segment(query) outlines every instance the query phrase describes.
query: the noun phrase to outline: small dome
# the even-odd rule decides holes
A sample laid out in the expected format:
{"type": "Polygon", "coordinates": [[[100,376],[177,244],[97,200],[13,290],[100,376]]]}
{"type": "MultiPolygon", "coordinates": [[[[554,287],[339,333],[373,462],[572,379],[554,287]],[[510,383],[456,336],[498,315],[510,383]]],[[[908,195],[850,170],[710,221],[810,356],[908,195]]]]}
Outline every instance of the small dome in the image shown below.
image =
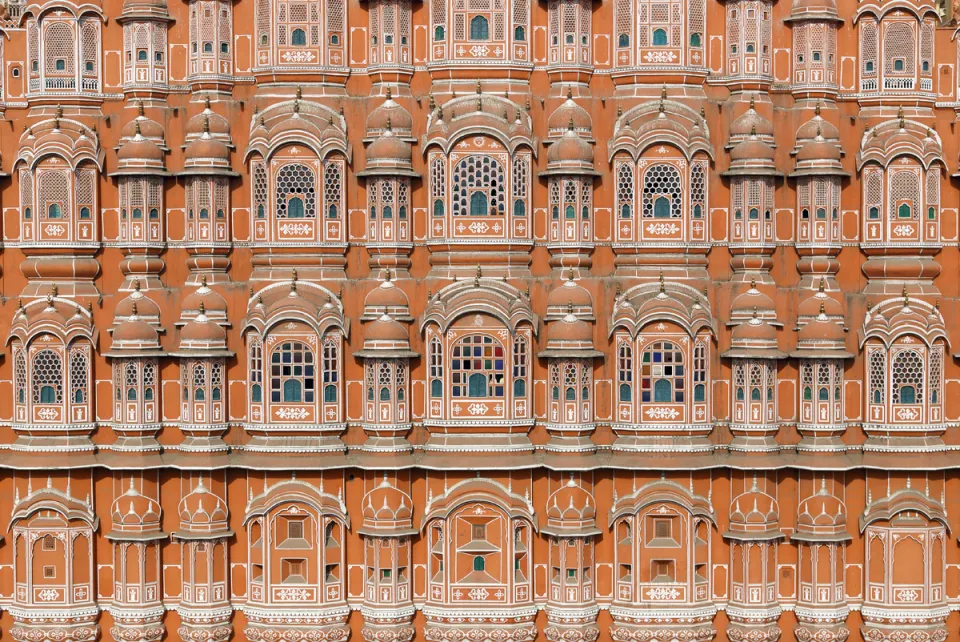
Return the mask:
{"type": "Polygon", "coordinates": [[[756,284],[751,281],[751,287],[747,290],[743,292],[734,299],[731,306],[731,319],[748,319],[756,314],[762,318],[776,318],[775,305],[771,298],[756,288],[756,284]]]}
{"type": "Polygon", "coordinates": [[[117,153],[118,165],[120,169],[135,167],[163,169],[163,152],[155,142],[142,135],[139,122],[135,120],[134,136],[122,142],[117,153]]]}
{"type": "Polygon", "coordinates": [[[749,137],[736,145],[730,152],[731,161],[773,161],[774,157],[774,150],[766,143],[760,140],[754,132],[749,137]]]}
{"type": "Polygon", "coordinates": [[[562,165],[571,164],[593,167],[593,161],[594,157],[593,148],[588,142],[581,138],[571,126],[566,131],[559,141],[550,146],[547,157],[549,164],[554,163],[562,165]]]}
{"type": "Polygon", "coordinates": [[[755,135],[759,137],[772,139],[774,136],[774,129],[772,123],[755,110],[754,98],[750,99],[749,109],[732,121],[730,129],[730,135],[731,139],[740,138],[755,135]]]}
{"type": "Polygon", "coordinates": [[[365,298],[364,305],[365,308],[375,308],[379,310],[386,310],[398,308],[409,308],[409,302],[406,294],[391,280],[388,272],[386,279],[380,282],[379,286],[370,291],[365,298]]]}
{"type": "Polygon", "coordinates": [[[797,161],[840,161],[841,157],[840,150],[836,144],[827,142],[823,136],[819,133],[815,138],[803,144],[797,154],[797,161]]]}
{"type": "Polygon", "coordinates": [[[800,303],[797,309],[797,317],[800,319],[808,319],[813,318],[822,313],[826,314],[828,317],[841,319],[845,316],[842,304],[831,296],[825,292],[825,282],[821,279],[818,292],[813,295],[806,298],[800,303]]]}
{"type": "Polygon", "coordinates": [[[805,323],[798,332],[798,346],[835,344],[842,348],[845,342],[845,334],[843,326],[837,321],[830,318],[824,311],[823,303],[820,304],[822,312],[805,323]]]}
{"type": "Polygon", "coordinates": [[[813,118],[805,123],[797,130],[796,137],[797,141],[809,140],[815,138],[820,133],[825,139],[833,141],[839,139],[839,129],[829,121],[823,118],[820,113],[821,109],[819,103],[815,110],[815,114],[813,118]]]}
{"type": "Polygon", "coordinates": [[[548,343],[554,343],[573,344],[575,343],[592,345],[593,337],[593,328],[589,323],[577,317],[571,313],[560,320],[549,322],[547,329],[547,339],[548,343]]]}
{"type": "Polygon", "coordinates": [[[185,151],[185,161],[198,161],[202,160],[221,161],[229,161],[229,149],[225,144],[211,137],[207,136],[196,139],[188,144],[185,151]]]}
{"type": "Polygon", "coordinates": [[[210,531],[227,529],[228,509],[224,501],[205,487],[201,478],[196,487],[181,499],[178,506],[178,512],[182,528],[191,531],[210,531]]]}
{"type": "Polygon", "coordinates": [[[568,305],[579,311],[582,307],[593,313],[593,300],[591,294],[574,280],[573,281],[572,275],[559,286],[550,291],[547,297],[546,305],[549,314],[552,308],[558,309],[562,313],[566,313],[568,305]]]}
{"type": "Polygon", "coordinates": [[[188,140],[201,135],[206,131],[214,137],[222,139],[229,139],[231,130],[229,121],[224,117],[211,109],[209,98],[206,97],[204,110],[190,118],[185,128],[185,138],[188,140]]]}
{"type": "Polygon", "coordinates": [[[838,12],[835,0],[794,0],[791,11],[791,17],[796,18],[801,18],[805,16],[829,16],[838,17],[838,12]]]}
{"type": "Polygon", "coordinates": [[[827,491],[826,482],[824,478],[817,493],[801,502],[797,525],[798,532],[807,534],[824,535],[836,534],[845,535],[845,529],[847,522],[846,507],[843,501],[827,491]]]}
{"type": "Polygon", "coordinates": [[[581,523],[596,520],[596,505],[592,494],[576,483],[571,475],[571,479],[547,499],[547,517],[548,521],[581,523]]]}
{"type": "Polygon", "coordinates": [[[738,325],[733,330],[731,334],[731,345],[748,347],[767,346],[771,344],[775,348],[777,344],[777,337],[776,328],[758,317],[755,317],[749,321],[738,325]]]}
{"type": "Polygon", "coordinates": [[[413,511],[411,498],[404,492],[389,483],[385,475],[383,481],[363,498],[363,504],[362,513],[365,520],[392,522],[410,520],[412,524],[413,511]]]}
{"type": "Polygon", "coordinates": [[[587,111],[573,100],[572,91],[568,90],[567,99],[555,109],[548,119],[548,136],[553,137],[563,136],[571,125],[575,132],[590,137],[592,130],[592,119],[587,111]]]}
{"type": "Polygon", "coordinates": [[[120,319],[132,316],[136,313],[140,318],[149,321],[159,321],[160,309],[158,305],[151,299],[141,292],[139,279],[134,279],[133,285],[135,290],[118,303],[114,311],[114,318],[120,319]]]}
{"type": "Polygon", "coordinates": [[[378,136],[383,132],[391,129],[399,136],[412,136],[413,119],[409,112],[393,99],[388,88],[387,99],[370,113],[366,122],[366,135],[370,138],[378,136]]]}
{"type": "Polygon", "coordinates": [[[389,126],[367,149],[366,158],[367,164],[380,164],[388,162],[398,165],[409,166],[412,162],[412,149],[410,144],[400,139],[389,126]]]}
{"type": "Polygon", "coordinates": [[[132,307],[134,313],[125,320],[118,323],[112,333],[112,349],[155,349],[159,347],[158,334],[156,328],[145,321],[138,316],[135,302],[132,307]]]}
{"type": "Polygon", "coordinates": [[[413,524],[413,502],[408,494],[390,483],[385,472],[381,483],[368,492],[362,499],[362,507],[363,525],[360,530],[363,534],[400,535],[408,535],[414,533],[413,524]]]}
{"type": "Polygon", "coordinates": [[[735,497],[730,506],[730,531],[750,532],[763,532],[778,529],[779,509],[777,502],[773,497],[759,489],[755,477],[751,489],[735,497]]]}
{"type": "Polygon", "coordinates": [[[206,277],[201,277],[201,287],[184,298],[181,305],[181,319],[189,319],[199,313],[202,307],[207,317],[215,321],[226,321],[227,309],[226,301],[218,293],[207,286],[206,277]]]}
{"type": "Polygon", "coordinates": [[[224,349],[226,345],[226,332],[224,328],[209,319],[205,312],[203,300],[201,301],[198,314],[184,325],[180,334],[180,348],[203,350],[204,349],[224,349]]]}
{"type": "Polygon", "coordinates": [[[144,115],[144,110],[142,102],[138,102],[137,106],[138,110],[138,115],[132,120],[123,125],[119,133],[119,139],[122,141],[133,138],[136,134],[138,128],[142,136],[155,141],[163,141],[165,133],[164,129],[160,124],[144,115]]]}
{"type": "Polygon", "coordinates": [[[125,532],[140,532],[159,531],[160,525],[161,508],[156,501],[143,495],[135,489],[134,481],[131,477],[129,489],[119,497],[115,499],[111,507],[111,517],[114,530],[125,532]]]}
{"type": "Polygon", "coordinates": [[[409,334],[407,328],[402,324],[385,313],[378,319],[367,325],[364,330],[364,335],[365,343],[372,342],[409,342],[409,334]]]}

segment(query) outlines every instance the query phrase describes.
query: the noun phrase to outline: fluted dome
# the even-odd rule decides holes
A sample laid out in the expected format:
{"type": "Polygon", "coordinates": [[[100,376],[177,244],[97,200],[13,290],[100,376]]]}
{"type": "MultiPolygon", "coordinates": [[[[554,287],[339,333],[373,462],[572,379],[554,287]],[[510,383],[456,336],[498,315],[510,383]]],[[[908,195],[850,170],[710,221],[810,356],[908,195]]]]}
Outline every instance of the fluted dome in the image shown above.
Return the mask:
{"type": "Polygon", "coordinates": [[[415,177],[420,175],[413,170],[412,161],[412,149],[410,144],[396,135],[392,129],[388,119],[387,127],[379,137],[370,144],[366,151],[366,166],[364,170],[356,174],[360,176],[406,176],[415,177]]]}
{"type": "Polygon", "coordinates": [[[217,495],[206,488],[201,477],[196,487],[181,499],[178,506],[178,513],[183,533],[176,533],[182,538],[184,534],[203,534],[208,536],[212,534],[223,534],[227,532],[228,508],[224,501],[217,495]]]}
{"type": "Polygon", "coordinates": [[[751,537],[762,538],[779,537],[781,534],[779,530],[779,507],[777,501],[770,495],[759,489],[755,476],[750,489],[734,498],[730,506],[730,520],[729,525],[730,531],[727,535],[742,536],[747,539],[751,537]]]}
{"type": "Polygon", "coordinates": [[[570,479],[547,498],[547,526],[542,530],[546,534],[556,536],[580,536],[595,535],[601,533],[596,527],[596,501],[592,494],[577,483],[571,473],[570,479]]]}
{"type": "Polygon", "coordinates": [[[847,521],[847,510],[844,502],[827,490],[826,479],[822,478],[820,487],[815,494],[801,501],[799,508],[796,533],[791,536],[791,540],[804,541],[844,541],[852,538],[846,533],[847,521]]]}
{"type": "Polygon", "coordinates": [[[757,288],[755,282],[751,282],[750,288],[735,297],[731,305],[731,321],[751,319],[754,315],[764,319],[776,319],[776,313],[775,304],[771,298],[757,288]]]}
{"type": "Polygon", "coordinates": [[[134,479],[131,477],[129,487],[123,494],[116,498],[111,506],[111,518],[113,531],[109,534],[114,537],[121,537],[125,534],[130,535],[138,535],[160,532],[160,525],[161,509],[158,502],[144,495],[135,489],[134,479]]]}
{"type": "Polygon", "coordinates": [[[207,115],[203,115],[203,130],[200,135],[189,142],[186,146],[184,154],[184,165],[185,173],[192,174],[234,174],[230,168],[230,150],[224,141],[212,135],[209,129],[210,120],[207,115]]]}
{"type": "Polygon", "coordinates": [[[363,525],[360,530],[361,534],[398,536],[412,534],[418,532],[413,527],[413,502],[409,495],[390,483],[385,473],[382,482],[376,486],[363,497],[362,506],[363,525]]]}

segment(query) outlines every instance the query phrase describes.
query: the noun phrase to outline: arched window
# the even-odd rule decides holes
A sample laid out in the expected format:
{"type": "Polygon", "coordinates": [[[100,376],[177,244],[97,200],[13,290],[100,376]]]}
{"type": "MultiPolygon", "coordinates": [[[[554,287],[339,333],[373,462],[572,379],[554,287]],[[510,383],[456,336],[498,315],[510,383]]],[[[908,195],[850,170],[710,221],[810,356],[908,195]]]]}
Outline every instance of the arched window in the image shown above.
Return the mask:
{"type": "Polygon", "coordinates": [[[15,384],[17,393],[17,403],[24,404],[26,395],[26,361],[22,352],[18,351],[15,363],[15,384]]]}
{"type": "Polygon", "coordinates": [[[290,164],[282,167],[278,172],[276,182],[277,214],[278,218],[315,218],[317,198],[316,191],[316,178],[313,172],[307,166],[300,164],[290,164]]]}
{"type": "Polygon", "coordinates": [[[633,381],[632,360],[632,348],[625,342],[620,345],[618,352],[618,369],[619,391],[619,400],[622,402],[628,402],[632,401],[632,385],[633,381]]]}
{"type": "Polygon", "coordinates": [[[445,38],[445,31],[443,26],[439,25],[435,27],[434,33],[434,37],[435,41],[443,41],[445,38]]]}
{"type": "Polygon", "coordinates": [[[908,219],[911,218],[912,210],[909,204],[903,203],[898,206],[897,210],[898,214],[898,218],[904,218],[908,219]]]}
{"type": "Polygon", "coordinates": [[[668,46],[667,37],[667,32],[663,29],[655,29],[653,32],[653,46],[668,46]]]}
{"type": "Polygon", "coordinates": [[[685,397],[683,354],[679,346],[671,342],[657,342],[643,351],[641,367],[641,402],[646,403],[652,402],[661,403],[684,403],[685,397]]]}
{"type": "Polygon", "coordinates": [[[430,342],[430,357],[429,370],[431,398],[441,398],[443,394],[443,354],[442,343],[437,337],[433,337],[430,342]]]}
{"type": "Polygon", "coordinates": [[[293,46],[306,46],[307,43],[305,30],[297,28],[293,30],[291,38],[291,42],[293,46]]]}
{"type": "Polygon", "coordinates": [[[451,356],[452,397],[457,398],[502,398],[505,392],[504,381],[505,354],[503,346],[489,335],[470,335],[458,341],[453,348],[451,356]]]}
{"type": "Polygon", "coordinates": [[[279,345],[273,352],[271,356],[270,387],[272,403],[313,403],[315,388],[315,366],[314,353],[306,344],[296,341],[288,341],[279,345]]]}
{"type": "Polygon", "coordinates": [[[323,381],[324,385],[323,394],[323,399],[324,403],[335,403],[338,398],[339,368],[339,354],[338,347],[334,339],[328,337],[323,344],[323,381]]]}
{"type": "Polygon", "coordinates": [[[472,155],[458,161],[452,173],[451,199],[453,216],[469,215],[473,216],[496,215],[505,215],[507,202],[504,188],[506,184],[505,171],[502,165],[495,157],[482,155],[472,155]]]}
{"type": "Polygon", "coordinates": [[[249,372],[251,388],[251,401],[255,403],[261,403],[263,398],[262,382],[263,380],[262,345],[259,338],[255,336],[251,338],[249,358],[249,372]]]}
{"type": "Polygon", "coordinates": [[[485,216],[488,212],[488,208],[487,197],[485,193],[477,191],[472,194],[470,200],[470,216],[485,216]]]}
{"type": "Polygon", "coordinates": [[[137,54],[137,58],[139,62],[147,62],[148,58],[148,55],[146,50],[139,50],[137,54]]]}
{"type": "Polygon", "coordinates": [[[701,35],[698,33],[692,33],[690,37],[690,47],[701,47],[701,35]]]}
{"type": "Polygon", "coordinates": [[[485,559],[481,556],[475,556],[473,560],[473,570],[479,572],[483,572],[485,569],[485,559]]]}
{"type": "Polygon", "coordinates": [[[193,371],[193,379],[194,401],[205,401],[207,380],[206,370],[203,364],[195,364],[193,371]]]}
{"type": "Polygon", "coordinates": [[[916,350],[904,350],[896,353],[892,361],[892,384],[891,388],[892,402],[896,404],[918,404],[923,403],[924,359],[916,350]]]}
{"type": "Polygon", "coordinates": [[[521,42],[525,40],[525,31],[523,27],[519,25],[515,27],[514,36],[514,40],[521,42]]]}
{"type": "MultiPolygon", "coordinates": [[[[288,218],[295,219],[304,218],[304,209],[303,200],[299,197],[292,197],[288,203],[288,218]]],[[[201,210],[201,218],[205,218],[203,213],[207,210],[201,210]]]]}
{"type": "Polygon", "coordinates": [[[520,217],[525,216],[526,212],[525,209],[525,205],[524,201],[520,200],[516,200],[514,203],[514,215],[520,217]]]}
{"type": "Polygon", "coordinates": [[[666,197],[658,196],[654,203],[654,218],[670,218],[670,202],[666,197]]]}
{"type": "Polygon", "coordinates": [[[45,404],[62,403],[63,399],[63,384],[64,376],[62,358],[58,353],[52,350],[42,350],[33,355],[32,366],[32,391],[33,403],[41,403],[45,404]]]}
{"type": "Polygon", "coordinates": [[[434,201],[433,213],[435,217],[442,217],[444,214],[444,204],[442,200],[438,199],[434,201]]]}
{"type": "Polygon", "coordinates": [[[527,360],[527,341],[523,336],[519,336],[514,340],[513,347],[513,392],[515,399],[526,396],[527,360]]]}
{"type": "Polygon", "coordinates": [[[705,402],[706,392],[706,349],[703,343],[698,341],[695,347],[693,355],[693,365],[694,403],[705,402]]]}
{"type": "Polygon", "coordinates": [[[302,402],[302,385],[300,381],[292,379],[283,381],[283,402],[288,403],[298,403],[302,402]]]}
{"type": "Polygon", "coordinates": [[[618,38],[618,47],[624,48],[630,46],[630,42],[629,35],[625,33],[621,33],[618,38]]]}
{"type": "Polygon", "coordinates": [[[48,210],[48,219],[61,219],[62,217],[61,205],[54,203],[49,205],[48,210]]]}
{"type": "Polygon", "coordinates": [[[470,40],[489,40],[489,24],[487,19],[483,16],[477,15],[470,20],[470,40]]]}

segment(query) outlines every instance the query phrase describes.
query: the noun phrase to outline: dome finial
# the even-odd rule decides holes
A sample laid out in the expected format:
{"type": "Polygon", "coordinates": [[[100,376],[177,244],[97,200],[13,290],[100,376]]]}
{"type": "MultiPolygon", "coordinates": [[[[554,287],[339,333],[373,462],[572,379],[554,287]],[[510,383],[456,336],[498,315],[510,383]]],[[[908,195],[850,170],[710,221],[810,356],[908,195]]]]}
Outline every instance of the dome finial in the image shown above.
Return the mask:
{"type": "Polygon", "coordinates": [[[754,96],[751,95],[749,106],[750,110],[754,110],[755,108],[755,100],[754,96]]]}
{"type": "Polygon", "coordinates": [[[476,85],[476,92],[479,96],[482,93],[482,89],[481,82],[478,78],[476,85]]]}
{"type": "Polygon", "coordinates": [[[144,107],[142,99],[137,101],[138,114],[139,118],[144,116],[144,107]]]}
{"type": "Polygon", "coordinates": [[[662,86],[661,95],[661,102],[666,100],[667,98],[667,87],[665,82],[662,86]]]}
{"type": "Polygon", "coordinates": [[[296,99],[298,101],[302,99],[302,88],[299,84],[296,89],[296,95],[295,93],[296,99]]]}
{"type": "Polygon", "coordinates": [[[659,274],[659,290],[660,294],[666,294],[665,289],[665,281],[663,271],[661,270],[659,274]]]}
{"type": "Polygon", "coordinates": [[[567,98],[568,100],[572,100],[573,96],[572,95],[572,86],[568,85],[567,88],[567,98]]]}
{"type": "Polygon", "coordinates": [[[754,124],[751,128],[750,136],[752,137],[756,137],[756,127],[754,124]]]}
{"type": "Polygon", "coordinates": [[[574,129],[574,121],[572,117],[573,116],[571,116],[568,122],[568,131],[573,131],[574,129]]]}
{"type": "Polygon", "coordinates": [[[135,278],[133,282],[133,287],[135,292],[140,292],[141,288],[141,284],[139,278],[135,278]]]}
{"type": "Polygon", "coordinates": [[[388,101],[392,99],[392,92],[391,87],[388,86],[386,89],[386,100],[388,100],[388,101]]]}
{"type": "Polygon", "coordinates": [[[818,100],[818,101],[815,107],[815,114],[816,116],[820,116],[821,112],[821,101],[818,100]]]}
{"type": "Polygon", "coordinates": [[[203,301],[201,300],[199,304],[199,315],[197,316],[205,316],[205,305],[203,301]]]}
{"type": "Polygon", "coordinates": [[[477,265],[474,282],[475,283],[475,287],[479,287],[480,280],[482,276],[482,269],[480,265],[477,265]]]}
{"type": "Polygon", "coordinates": [[[205,115],[204,114],[203,129],[203,134],[205,135],[209,135],[210,131],[209,122],[209,116],[205,115]]]}
{"type": "Polygon", "coordinates": [[[204,100],[205,110],[209,110],[211,108],[211,104],[209,95],[205,95],[204,100]]]}

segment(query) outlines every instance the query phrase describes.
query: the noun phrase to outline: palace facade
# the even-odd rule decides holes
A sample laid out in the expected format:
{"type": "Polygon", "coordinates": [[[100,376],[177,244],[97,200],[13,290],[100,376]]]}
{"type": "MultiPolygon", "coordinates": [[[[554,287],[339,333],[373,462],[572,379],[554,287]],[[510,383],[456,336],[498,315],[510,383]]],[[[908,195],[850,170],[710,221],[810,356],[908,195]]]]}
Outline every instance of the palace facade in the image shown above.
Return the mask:
{"type": "Polygon", "coordinates": [[[917,0],[310,0],[6,0],[0,11],[0,468],[0,639],[18,642],[347,642],[778,642],[941,642],[960,640],[960,62],[953,7],[917,0]]]}

